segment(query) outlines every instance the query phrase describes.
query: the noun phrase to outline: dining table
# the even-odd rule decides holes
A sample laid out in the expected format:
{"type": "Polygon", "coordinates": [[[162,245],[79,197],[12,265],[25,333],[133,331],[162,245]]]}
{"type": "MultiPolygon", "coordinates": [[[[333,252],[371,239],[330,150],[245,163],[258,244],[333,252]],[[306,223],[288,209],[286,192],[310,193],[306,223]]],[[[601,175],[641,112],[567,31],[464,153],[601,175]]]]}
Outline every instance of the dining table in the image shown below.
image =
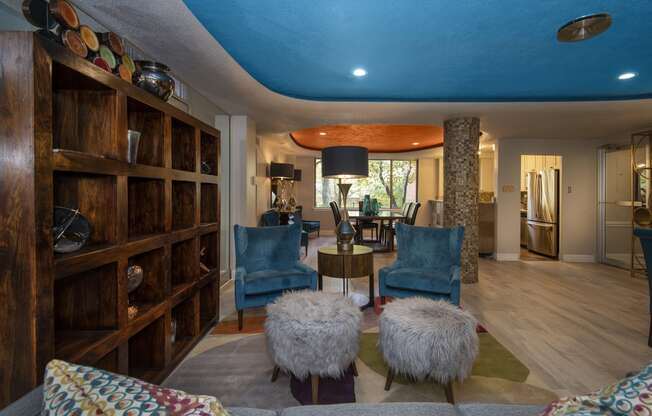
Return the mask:
{"type": "Polygon", "coordinates": [[[358,226],[360,222],[375,221],[380,221],[380,229],[382,230],[386,221],[391,226],[392,223],[396,221],[405,221],[406,216],[399,212],[388,210],[382,210],[375,214],[367,214],[362,211],[354,210],[349,210],[348,215],[350,220],[356,224],[356,234],[355,238],[356,244],[364,245],[372,248],[374,252],[388,252],[393,251],[394,247],[393,238],[389,241],[383,243],[378,235],[376,239],[364,239],[362,232],[362,228],[358,226]]]}

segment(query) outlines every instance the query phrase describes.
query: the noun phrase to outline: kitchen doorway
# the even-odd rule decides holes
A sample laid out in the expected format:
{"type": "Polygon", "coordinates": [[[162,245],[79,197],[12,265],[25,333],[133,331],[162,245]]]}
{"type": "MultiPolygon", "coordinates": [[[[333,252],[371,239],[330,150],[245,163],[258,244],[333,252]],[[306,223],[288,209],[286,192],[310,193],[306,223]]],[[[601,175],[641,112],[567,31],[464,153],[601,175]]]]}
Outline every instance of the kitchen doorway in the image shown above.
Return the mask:
{"type": "Polygon", "coordinates": [[[560,240],[561,156],[555,155],[521,155],[521,180],[520,233],[521,251],[519,259],[529,261],[541,261],[558,260],[560,249],[560,240]]]}

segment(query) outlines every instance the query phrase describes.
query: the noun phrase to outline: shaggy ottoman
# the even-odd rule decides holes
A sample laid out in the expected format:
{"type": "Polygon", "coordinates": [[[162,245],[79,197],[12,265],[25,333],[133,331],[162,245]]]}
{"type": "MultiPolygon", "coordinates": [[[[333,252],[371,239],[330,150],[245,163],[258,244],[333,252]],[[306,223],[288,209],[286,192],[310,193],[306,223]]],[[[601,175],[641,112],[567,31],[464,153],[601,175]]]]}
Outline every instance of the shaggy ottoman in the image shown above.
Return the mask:
{"type": "Polygon", "coordinates": [[[478,352],[478,337],[476,331],[476,320],[468,313],[445,301],[435,301],[420,297],[411,297],[393,301],[386,306],[380,317],[380,349],[389,368],[385,390],[390,388],[394,375],[398,373],[419,381],[429,378],[444,386],[447,402],[454,403],[452,381],[463,381],[470,373],[478,352]]]}
{"type": "Polygon", "coordinates": [[[354,361],[358,353],[360,329],[362,313],[352,300],[339,294],[309,291],[287,292],[267,307],[267,316],[265,328],[269,351],[276,366],[272,380],[276,379],[280,368],[301,380],[306,380],[310,376],[312,402],[317,404],[319,397],[319,377],[340,378],[350,366],[355,374],[354,361]]]}

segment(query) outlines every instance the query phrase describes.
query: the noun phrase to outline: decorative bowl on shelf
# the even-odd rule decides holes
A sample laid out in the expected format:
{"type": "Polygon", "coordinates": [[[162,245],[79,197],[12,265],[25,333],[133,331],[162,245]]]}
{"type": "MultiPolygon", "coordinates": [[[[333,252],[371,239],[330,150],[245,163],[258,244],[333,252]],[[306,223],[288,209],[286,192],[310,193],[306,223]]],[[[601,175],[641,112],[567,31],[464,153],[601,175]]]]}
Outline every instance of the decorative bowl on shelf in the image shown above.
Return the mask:
{"type": "Polygon", "coordinates": [[[133,80],[135,85],[166,101],[170,98],[175,86],[175,80],[168,74],[169,68],[165,65],[157,62],[147,61],[136,61],[137,69],[133,80]]]}
{"type": "Polygon", "coordinates": [[[143,268],[137,265],[134,265],[127,268],[127,287],[128,293],[132,292],[139,287],[143,280],[143,268]]]}
{"type": "Polygon", "coordinates": [[[76,209],[71,209],[66,207],[56,206],[54,208],[53,229],[54,253],[69,253],[74,252],[80,249],[87,243],[92,231],[92,227],[89,221],[76,209]]]}

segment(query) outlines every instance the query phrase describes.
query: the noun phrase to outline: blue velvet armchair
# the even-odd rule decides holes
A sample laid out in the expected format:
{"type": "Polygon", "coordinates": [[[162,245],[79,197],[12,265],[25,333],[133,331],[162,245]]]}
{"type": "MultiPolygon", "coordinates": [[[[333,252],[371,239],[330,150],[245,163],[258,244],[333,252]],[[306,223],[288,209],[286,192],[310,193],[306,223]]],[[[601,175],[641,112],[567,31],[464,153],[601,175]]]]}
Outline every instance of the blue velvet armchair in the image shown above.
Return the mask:
{"type": "Polygon", "coordinates": [[[288,226],[257,227],[246,227],[235,225],[234,231],[236,258],[235,285],[235,301],[238,314],[238,328],[242,330],[244,309],[264,306],[273,301],[285,291],[308,289],[317,290],[318,284],[317,272],[299,261],[298,262],[302,227],[299,222],[288,226]]]}
{"type": "Polygon", "coordinates": [[[396,232],[398,247],[397,259],[392,265],[379,269],[379,293],[383,304],[386,296],[402,298],[413,296],[421,296],[436,300],[443,299],[459,306],[460,296],[460,258],[464,232],[464,227],[442,228],[419,227],[400,223],[396,223],[396,232]]]}
{"type": "MultiPolygon", "coordinates": [[[[280,226],[280,214],[275,210],[269,210],[262,214],[261,221],[261,225],[265,227],[270,226],[280,226]]],[[[295,212],[293,222],[298,222],[302,224],[301,241],[301,246],[305,247],[306,257],[308,254],[309,232],[305,230],[305,224],[304,224],[300,214],[298,216],[295,212]]]]}
{"type": "Polygon", "coordinates": [[[639,237],[644,254],[647,272],[649,291],[649,306],[651,317],[648,335],[648,346],[652,348],[652,229],[646,228],[634,228],[634,235],[639,237]]]}

